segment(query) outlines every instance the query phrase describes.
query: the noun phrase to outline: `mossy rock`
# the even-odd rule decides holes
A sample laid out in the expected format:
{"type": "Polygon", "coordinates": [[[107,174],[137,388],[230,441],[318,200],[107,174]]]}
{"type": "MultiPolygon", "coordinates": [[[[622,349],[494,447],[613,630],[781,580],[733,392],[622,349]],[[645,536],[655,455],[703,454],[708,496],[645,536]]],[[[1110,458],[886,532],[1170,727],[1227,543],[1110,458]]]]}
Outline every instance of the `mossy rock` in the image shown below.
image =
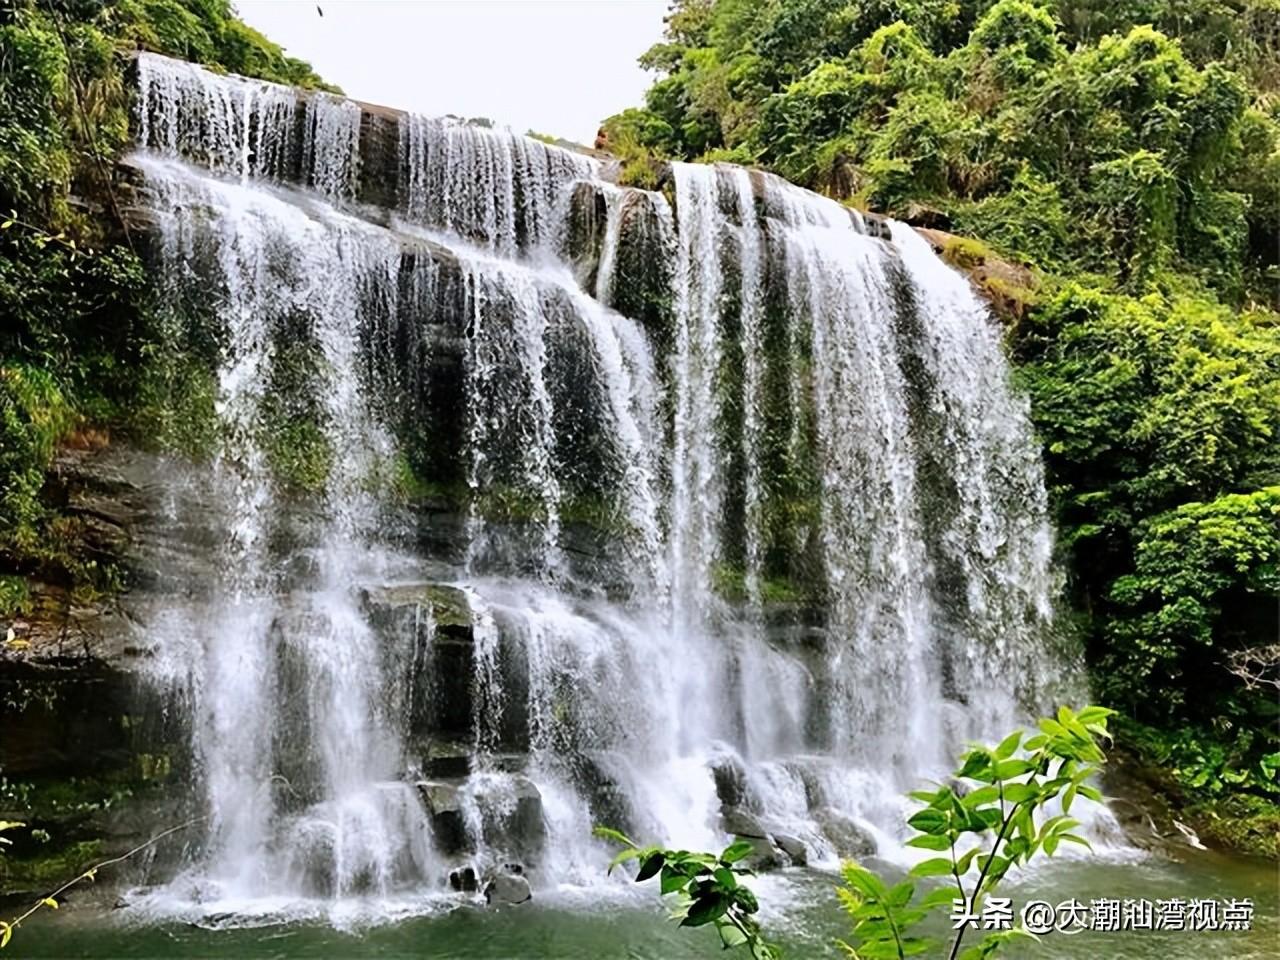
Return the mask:
{"type": "Polygon", "coordinates": [[[1204,842],[1240,853],[1280,860],[1280,806],[1264,798],[1249,794],[1236,794],[1227,797],[1202,803],[1188,808],[1186,812],[1204,842]]]}
{"type": "Polygon", "coordinates": [[[0,887],[7,895],[28,892],[41,894],[75,877],[101,858],[104,844],[101,839],[91,839],[58,846],[55,840],[51,840],[49,852],[30,856],[0,855],[0,887]]]}
{"type": "Polygon", "coordinates": [[[989,303],[998,316],[1017,321],[1037,302],[1038,278],[1030,268],[1002,257],[976,238],[958,236],[939,229],[918,228],[918,232],[926,239],[945,262],[967,274],[977,290],[989,303]]]}
{"type": "Polygon", "coordinates": [[[425,593],[432,606],[433,618],[438,626],[463,627],[471,628],[472,622],[472,612],[466,594],[458,588],[446,585],[434,584],[427,586],[425,593]]]}
{"type": "MultiPolygon", "coordinates": [[[[765,606],[802,604],[812,599],[813,590],[807,585],[785,577],[772,577],[764,576],[759,581],[760,600],[765,606]]],[[[715,567],[712,574],[713,588],[725,600],[731,603],[740,603],[747,601],[746,577],[744,571],[737,567],[721,563],[715,567]]]]}
{"type": "Polygon", "coordinates": [[[437,628],[465,628],[469,630],[472,625],[472,614],[467,595],[462,589],[447,584],[431,583],[420,583],[372,588],[365,592],[365,602],[373,607],[398,608],[417,606],[429,606],[437,628]]]}

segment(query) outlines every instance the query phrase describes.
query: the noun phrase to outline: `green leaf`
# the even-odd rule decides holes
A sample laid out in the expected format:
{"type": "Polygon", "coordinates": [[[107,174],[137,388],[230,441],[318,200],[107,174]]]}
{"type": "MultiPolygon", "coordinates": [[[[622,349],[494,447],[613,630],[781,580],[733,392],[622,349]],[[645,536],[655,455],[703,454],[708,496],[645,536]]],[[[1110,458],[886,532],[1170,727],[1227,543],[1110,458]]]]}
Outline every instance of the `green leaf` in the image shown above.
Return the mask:
{"type": "Polygon", "coordinates": [[[1079,713],[1077,718],[1081,723],[1088,724],[1104,723],[1109,717],[1114,716],[1116,712],[1114,710],[1099,706],[1090,705],[1083,708],[1079,713]]]}
{"type": "Polygon", "coordinates": [[[608,866],[607,873],[611,873],[613,869],[631,860],[641,858],[642,851],[635,849],[628,849],[620,852],[613,858],[608,866]]]}
{"type": "Polygon", "coordinates": [[[1020,759],[1011,759],[998,762],[994,768],[995,777],[999,780],[1005,781],[1026,774],[1032,770],[1033,766],[1030,762],[1020,759]]]}
{"type": "Polygon", "coordinates": [[[1020,835],[1025,839],[1029,841],[1033,840],[1036,834],[1033,813],[1031,806],[1027,805],[1019,809],[1015,817],[1015,825],[1020,835]]]}
{"type": "Polygon", "coordinates": [[[998,829],[1003,819],[1000,809],[993,807],[986,807],[975,811],[970,821],[966,824],[964,829],[968,832],[983,832],[989,829],[998,829]]]}
{"type": "Polygon", "coordinates": [[[758,912],[759,908],[759,903],[753,891],[749,888],[745,886],[738,886],[733,892],[733,901],[737,903],[745,913],[752,914],[758,912]]]}
{"type": "Polygon", "coordinates": [[[937,941],[931,938],[909,937],[903,939],[902,944],[902,952],[904,956],[912,956],[921,954],[929,950],[936,945],[937,941]]]}
{"type": "Polygon", "coordinates": [[[1029,784],[1018,783],[1004,785],[1004,797],[1007,802],[1018,804],[1039,797],[1039,791],[1036,787],[1029,784]]]}
{"type": "Polygon", "coordinates": [[[665,856],[663,852],[659,851],[651,854],[643,860],[635,878],[635,882],[644,882],[658,874],[666,862],[665,856]]]}
{"type": "Polygon", "coordinates": [[[949,821],[946,814],[933,808],[926,808],[919,811],[909,818],[907,823],[915,829],[928,834],[939,834],[945,831],[949,821]]]}
{"type": "Polygon", "coordinates": [[[1014,862],[1018,862],[1023,857],[1030,853],[1032,842],[1021,835],[1012,839],[1007,840],[1002,850],[1003,855],[1007,857],[1014,862]]]}
{"type": "Polygon", "coordinates": [[[751,841],[743,840],[738,840],[728,846],[720,855],[720,861],[727,864],[731,864],[741,860],[752,853],[755,848],[751,841]]]}
{"type": "Polygon", "coordinates": [[[1085,838],[1075,834],[1067,833],[1062,833],[1057,836],[1056,840],[1074,843],[1083,846],[1092,852],[1092,848],[1090,843],[1085,838]]]}
{"type": "Polygon", "coordinates": [[[747,942],[747,937],[738,927],[731,923],[717,924],[717,930],[720,936],[722,944],[725,949],[731,949],[747,942]]]}
{"type": "Polygon", "coordinates": [[[898,960],[898,950],[896,942],[891,939],[887,940],[874,940],[863,943],[858,948],[857,956],[866,960],[898,960]]]}
{"type": "Polygon", "coordinates": [[[716,880],[725,890],[730,891],[735,889],[738,884],[735,876],[732,870],[727,867],[717,867],[713,874],[716,880]]]}
{"type": "Polygon", "coordinates": [[[1009,861],[1005,858],[997,855],[982,855],[977,858],[980,869],[987,871],[987,877],[984,883],[985,890],[989,890],[995,881],[1002,877],[1009,865],[1009,861]]]}
{"type": "Polygon", "coordinates": [[[957,773],[957,777],[964,778],[979,779],[981,775],[991,768],[991,755],[984,749],[975,749],[965,754],[961,768],[957,773]]]}
{"type": "Polygon", "coordinates": [[[1067,730],[1059,723],[1053,719],[1044,718],[1039,721],[1039,728],[1046,734],[1051,737],[1057,737],[1064,738],[1068,736],[1067,730]]]}
{"type": "Polygon", "coordinates": [[[909,876],[920,877],[926,877],[950,875],[954,866],[949,858],[934,858],[915,864],[909,871],[909,876]]]}
{"type": "Polygon", "coordinates": [[[993,802],[999,798],[999,790],[996,785],[990,784],[971,791],[960,799],[962,803],[966,808],[972,809],[983,804],[993,802]]]}
{"type": "Polygon", "coordinates": [[[943,886],[928,892],[920,902],[920,906],[926,909],[934,909],[940,907],[950,907],[956,899],[960,899],[957,891],[951,886],[943,886]]]}
{"type": "Polygon", "coordinates": [[[1077,794],[1077,785],[1073,784],[1066,789],[1063,795],[1062,802],[1062,808],[1064,812],[1069,812],[1071,806],[1077,794]]]}
{"type": "Polygon", "coordinates": [[[593,835],[602,839],[611,840],[632,848],[638,847],[633,841],[624,834],[615,829],[603,826],[596,826],[593,830],[593,835]]]}
{"type": "Polygon", "coordinates": [[[884,899],[887,892],[881,880],[873,873],[851,861],[844,865],[842,874],[847,884],[867,897],[879,900],[884,899]]]}
{"type": "Polygon", "coordinates": [[[730,906],[730,900],[726,895],[719,893],[714,893],[708,896],[696,899],[679,925],[692,927],[704,925],[713,921],[723,916],[730,906]]]}
{"type": "Polygon", "coordinates": [[[913,896],[915,889],[915,884],[909,880],[904,880],[889,889],[886,901],[889,908],[898,909],[906,906],[913,896]]]}
{"type": "Polygon", "coordinates": [[[951,847],[952,841],[945,835],[921,834],[906,841],[907,846],[936,851],[946,850],[951,847]]]}
{"type": "Polygon", "coordinates": [[[856,925],[854,929],[855,936],[864,941],[889,939],[893,937],[894,927],[884,915],[877,915],[866,919],[856,925]]]}
{"type": "Polygon", "coordinates": [[[1004,739],[1000,743],[994,750],[994,755],[997,760],[1005,760],[1012,756],[1021,741],[1023,734],[1023,730],[1016,730],[1004,739]]]}
{"type": "Polygon", "coordinates": [[[660,883],[660,891],[662,895],[667,895],[683,888],[689,881],[689,877],[669,866],[663,868],[660,883]]]}

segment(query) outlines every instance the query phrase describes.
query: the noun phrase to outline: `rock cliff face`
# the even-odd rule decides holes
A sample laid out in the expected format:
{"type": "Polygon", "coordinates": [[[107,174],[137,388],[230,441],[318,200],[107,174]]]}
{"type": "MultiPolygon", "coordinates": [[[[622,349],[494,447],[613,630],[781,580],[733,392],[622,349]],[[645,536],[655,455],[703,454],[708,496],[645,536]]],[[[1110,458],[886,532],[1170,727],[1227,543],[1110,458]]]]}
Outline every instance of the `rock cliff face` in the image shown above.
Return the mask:
{"type": "MultiPolygon", "coordinates": [[[[1050,612],[1049,540],[1038,460],[1021,401],[1010,392],[995,329],[968,287],[903,226],[862,216],[753,170],[672,164],[658,192],[618,187],[600,160],[495,131],[232,78],[146,55],[138,60],[137,150],[121,164],[122,204],[143,242],[175,351],[207,359],[209,458],[196,464],[118,447],[64,458],[61,485],[129,576],[121,597],[26,624],[9,683],[62,694],[8,697],[3,764],[43,790],[90,767],[74,742],[83,730],[106,785],[125,784],[142,808],[165,799],[204,819],[174,863],[157,865],[167,904],[286,895],[327,901],[407,890],[480,892],[511,903],[542,883],[594,877],[604,852],[589,837],[596,822],[687,845],[712,846],[730,833],[752,838],[760,867],[833,860],[892,840],[901,819],[890,798],[946,765],[957,742],[997,734],[1065,673],[1043,643],[1050,612]]],[[[82,831],[100,840],[112,825],[89,809],[82,831]]],[[[24,835],[23,861],[33,865],[38,837],[24,835]]]]}
{"type": "Polygon", "coordinates": [[[7,834],[14,842],[0,861],[0,887],[5,894],[40,893],[69,878],[91,860],[122,852],[149,836],[157,823],[176,822],[183,808],[169,785],[189,774],[186,717],[167,708],[166,696],[144,682],[145,644],[134,627],[177,585],[204,576],[195,543],[160,523],[169,495],[161,480],[178,469],[161,458],[121,448],[63,450],[55,465],[45,491],[77,525],[95,563],[114,569],[122,579],[123,593],[92,596],[73,595],[57,585],[32,582],[30,612],[4,625],[13,638],[0,648],[0,772],[0,818],[26,825],[7,834]]]}

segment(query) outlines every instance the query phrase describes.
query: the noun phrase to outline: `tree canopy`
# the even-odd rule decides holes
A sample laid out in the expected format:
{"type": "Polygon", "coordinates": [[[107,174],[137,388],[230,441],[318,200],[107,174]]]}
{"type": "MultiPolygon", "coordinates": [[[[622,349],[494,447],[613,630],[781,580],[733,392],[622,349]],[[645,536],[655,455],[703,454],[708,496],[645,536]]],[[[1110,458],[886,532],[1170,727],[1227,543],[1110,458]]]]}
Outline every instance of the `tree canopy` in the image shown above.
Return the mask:
{"type": "Polygon", "coordinates": [[[795,182],[857,205],[901,216],[929,210],[934,217],[1048,271],[1100,273],[1136,291],[1170,268],[1194,277],[1228,303],[1273,300],[1280,210],[1280,7],[1274,0],[1160,0],[1104,5],[1001,0],[992,4],[953,0],[677,0],[667,21],[666,39],[640,59],[659,74],[643,105],[605,120],[611,142],[636,143],[662,156],[730,160],[767,166],[795,182]]]}

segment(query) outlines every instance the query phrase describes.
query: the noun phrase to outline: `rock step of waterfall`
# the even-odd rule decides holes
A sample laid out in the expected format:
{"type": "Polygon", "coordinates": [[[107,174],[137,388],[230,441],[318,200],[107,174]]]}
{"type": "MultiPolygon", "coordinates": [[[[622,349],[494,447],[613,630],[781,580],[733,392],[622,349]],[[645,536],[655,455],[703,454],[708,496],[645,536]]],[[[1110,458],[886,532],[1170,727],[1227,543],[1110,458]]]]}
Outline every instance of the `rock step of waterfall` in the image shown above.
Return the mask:
{"type": "MultiPolygon", "coordinates": [[[[218,440],[202,489],[216,525],[200,584],[159,583],[140,631],[154,650],[154,673],[188,718],[198,803],[210,814],[205,837],[160,900],[197,912],[282,896],[333,904],[412,892],[449,896],[459,883],[518,862],[533,885],[595,882],[609,852],[590,832],[601,822],[640,838],[699,849],[750,836],[760,866],[834,863],[842,855],[903,857],[904,791],[945,773],[966,740],[997,738],[1043,704],[1077,695],[1079,667],[1054,639],[1052,545],[1039,452],[987,310],[909,227],[877,222],[766,174],[726,165],[674,164],[663,192],[617,188],[599,161],[508,133],[225,76],[146,53],[137,62],[136,152],[125,160],[175,350],[209,360],[218,440]]],[[[174,530],[192,525],[175,506],[174,530]]]]}

